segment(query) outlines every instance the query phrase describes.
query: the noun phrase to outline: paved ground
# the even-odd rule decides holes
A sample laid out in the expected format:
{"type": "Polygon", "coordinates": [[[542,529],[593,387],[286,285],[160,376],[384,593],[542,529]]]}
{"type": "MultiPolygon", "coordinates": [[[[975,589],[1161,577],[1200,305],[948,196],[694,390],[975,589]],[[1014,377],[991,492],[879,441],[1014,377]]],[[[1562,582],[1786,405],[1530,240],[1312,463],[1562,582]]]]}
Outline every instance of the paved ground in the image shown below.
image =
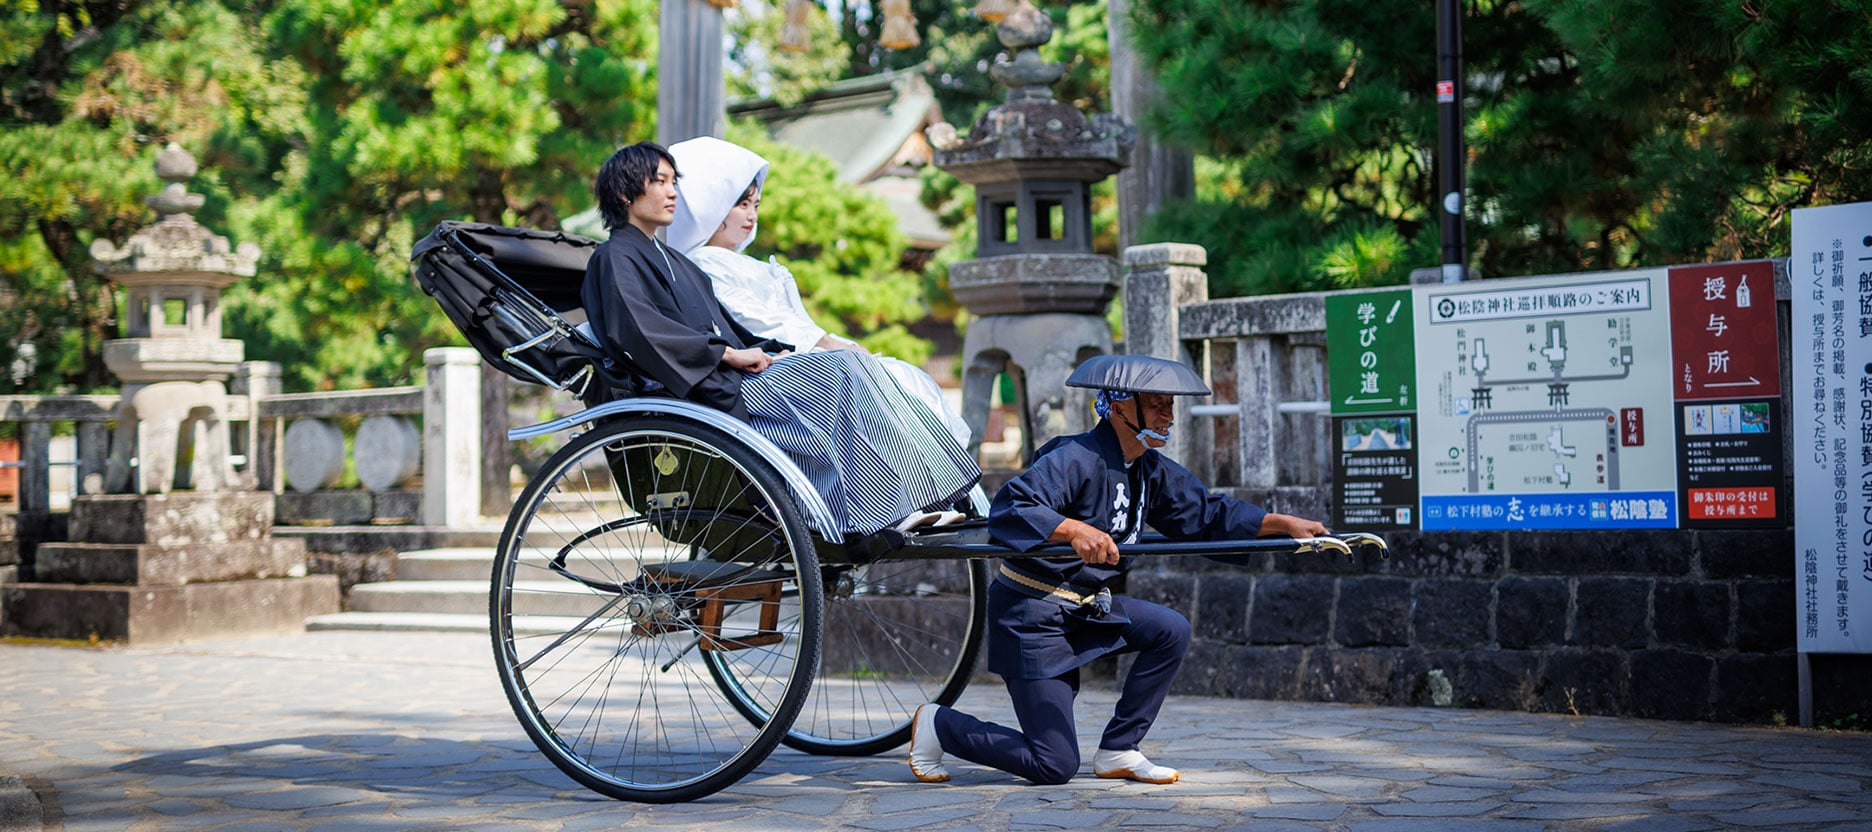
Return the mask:
{"type": "MultiPolygon", "coordinates": [[[[473,635],[324,632],[291,637],[157,649],[86,649],[0,645],[0,830],[37,829],[40,823],[7,814],[24,797],[38,799],[47,830],[598,830],[800,830],[850,827],[873,830],[1143,829],[1382,832],[1588,830],[1872,830],[1872,735],[1457,710],[1379,708],[1174,697],[1145,751],[1186,773],[1179,785],[1149,786],[1090,778],[1059,787],[1029,787],[993,771],[965,766],[949,785],[915,785],[899,757],[819,759],[783,749],[741,784],[696,804],[650,806],[604,801],[563,777],[533,749],[505,706],[483,638],[473,635]]],[[[982,715],[1006,719],[998,685],[979,684],[963,702],[982,715]]],[[[1092,690],[1081,701],[1081,721],[1095,723],[1112,696],[1092,690]]]]}

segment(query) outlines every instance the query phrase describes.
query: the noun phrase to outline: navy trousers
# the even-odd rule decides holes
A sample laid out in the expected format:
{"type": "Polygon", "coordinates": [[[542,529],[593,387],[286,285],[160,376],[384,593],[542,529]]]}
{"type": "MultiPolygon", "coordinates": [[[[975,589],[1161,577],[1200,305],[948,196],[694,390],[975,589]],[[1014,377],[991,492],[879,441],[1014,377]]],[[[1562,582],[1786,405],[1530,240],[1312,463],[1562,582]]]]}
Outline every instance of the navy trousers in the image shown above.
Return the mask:
{"type": "MultiPolygon", "coordinates": [[[[1057,677],[1038,679],[1004,678],[1021,730],[983,721],[950,708],[940,709],[933,719],[943,751],[962,759],[1006,771],[1039,784],[1061,784],[1073,778],[1081,764],[1072,706],[1081,687],[1078,668],[1057,677]]],[[[1139,653],[1123,685],[1121,695],[1098,746],[1103,750],[1135,750],[1159,714],[1171,683],[1187,652],[1191,635],[1190,623],[1179,613],[1161,605],[1127,597],[1122,604],[1131,622],[1123,631],[1125,646],[1120,652],[1139,653]]]]}

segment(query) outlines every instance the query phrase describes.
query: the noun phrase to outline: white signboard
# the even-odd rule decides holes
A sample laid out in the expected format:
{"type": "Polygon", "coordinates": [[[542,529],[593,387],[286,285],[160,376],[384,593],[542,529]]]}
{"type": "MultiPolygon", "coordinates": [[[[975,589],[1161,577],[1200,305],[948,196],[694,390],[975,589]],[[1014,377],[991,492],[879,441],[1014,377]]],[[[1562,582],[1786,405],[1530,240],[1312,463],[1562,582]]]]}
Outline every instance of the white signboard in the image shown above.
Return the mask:
{"type": "Polygon", "coordinates": [[[1795,210],[1789,271],[1791,284],[1792,420],[1789,439],[1793,446],[1798,644],[1801,651],[1820,653],[1872,653],[1872,447],[1872,202],[1795,210]]]}
{"type": "Polygon", "coordinates": [[[1673,418],[1671,336],[1665,268],[1582,277],[1507,279],[1417,290],[1417,332],[1422,529],[1529,529],[1676,528],[1679,524],[1677,469],[1671,426],[1673,418]]]}

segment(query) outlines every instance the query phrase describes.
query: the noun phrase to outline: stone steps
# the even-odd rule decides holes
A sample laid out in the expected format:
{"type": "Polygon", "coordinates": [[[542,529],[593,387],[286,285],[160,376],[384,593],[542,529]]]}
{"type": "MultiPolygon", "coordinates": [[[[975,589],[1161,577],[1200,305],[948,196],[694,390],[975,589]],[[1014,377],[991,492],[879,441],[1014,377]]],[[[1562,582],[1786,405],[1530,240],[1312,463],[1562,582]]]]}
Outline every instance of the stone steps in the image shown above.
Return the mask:
{"type": "Polygon", "coordinates": [[[14,583],[22,569],[11,563],[0,591],[0,637],[118,641],[143,646],[216,638],[301,631],[306,618],[338,610],[339,580],[333,575],[307,575],[303,542],[272,538],[272,495],[260,492],[210,491],[143,495],[85,495],[74,499],[67,520],[68,542],[48,542],[38,545],[30,582],[14,583]]]}
{"type": "Polygon", "coordinates": [[[295,540],[262,539],[176,545],[109,543],[43,543],[37,549],[36,582],[52,584],[126,584],[146,586],[176,586],[207,582],[282,577],[301,577],[306,573],[304,544],[295,540]]]}
{"type": "MultiPolygon", "coordinates": [[[[336,630],[388,632],[464,632],[485,633],[490,628],[486,614],[477,615],[406,612],[357,612],[353,611],[312,617],[305,621],[307,631],[336,630]]],[[[525,634],[552,634],[565,632],[579,625],[581,619],[555,616],[526,616],[515,619],[515,632],[525,634]]]]}
{"type": "MultiPolygon", "coordinates": [[[[423,631],[487,631],[493,547],[449,547],[402,552],[396,557],[396,580],[358,584],[351,589],[345,612],[308,619],[307,628],[324,630],[423,631]]],[[[583,591],[546,571],[551,553],[540,551],[522,556],[521,569],[540,579],[530,581],[525,574],[515,585],[524,591],[517,600],[519,616],[541,616],[543,620],[524,625],[520,629],[549,632],[552,625],[570,626],[605,602],[609,597],[583,591]],[[557,623],[548,619],[568,616],[569,620],[557,623]]],[[[635,575],[638,551],[630,557],[594,564],[587,558],[584,565],[611,580],[625,580],[635,575]]],[[[686,550],[666,546],[662,551],[671,559],[684,559],[686,550]]]]}

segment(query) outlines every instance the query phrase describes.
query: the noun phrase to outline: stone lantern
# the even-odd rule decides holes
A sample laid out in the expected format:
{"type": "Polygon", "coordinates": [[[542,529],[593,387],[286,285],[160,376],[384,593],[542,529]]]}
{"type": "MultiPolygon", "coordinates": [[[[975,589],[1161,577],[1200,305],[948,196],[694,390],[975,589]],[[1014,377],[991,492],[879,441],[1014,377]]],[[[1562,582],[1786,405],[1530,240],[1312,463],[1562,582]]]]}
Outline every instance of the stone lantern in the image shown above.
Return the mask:
{"type": "Polygon", "coordinates": [[[957,301],[975,314],[964,341],[964,416],[975,431],[977,445],[986,422],[995,378],[1004,371],[1015,379],[1024,428],[1023,458],[1052,436],[1089,429],[1091,419],[1082,393],[1068,396],[1063,382],[1078,362],[1114,349],[1105,310],[1122,285],[1116,260],[1092,252],[1090,195],[1091,185],[1124,168],[1136,130],[1111,113],[1089,117],[1054,97],[1050,87],[1064,74],[1061,64],[1042,61],[1037,48],[1051,39],[1052,23],[1046,14],[1024,0],[998,24],[997,35],[1013,58],[990,68],[992,78],[1009,89],[1007,100],[983,114],[963,139],[946,123],[929,129],[936,166],[975,186],[979,258],[950,266],[950,284],[957,301]]]}
{"type": "Polygon", "coordinates": [[[124,382],[105,485],[106,491],[164,495],[179,486],[206,493],[231,487],[226,380],[245,356],[242,342],[221,337],[221,291],[241,277],[254,275],[260,249],[249,241],[231,249],[227,239],[201,226],[192,215],[203,205],[203,196],[188,192],[183,183],[197,172],[197,161],[173,142],[157,155],[156,173],[168,183],[162,192],[146,199],[161,219],[131,236],[121,248],[101,238],[90,247],[95,271],[125,290],[123,337],[104,344],[105,365],[124,382]],[[177,471],[178,459],[192,459],[190,471],[177,471]]]}
{"type": "Polygon", "coordinates": [[[227,380],[243,357],[243,344],[221,337],[220,291],[240,277],[253,275],[260,250],[249,242],[234,248],[191,217],[204,201],[181,183],[196,172],[196,160],[172,143],[157,156],[156,173],[170,184],[147,202],[162,216],[119,248],[104,240],[92,244],[95,270],[125,290],[123,338],[105,342],[105,364],[124,381],[106,478],[106,493],[88,492],[72,499],[66,541],[41,543],[36,551],[35,582],[7,585],[0,611],[0,637],[111,640],[142,646],[235,635],[302,632],[307,617],[337,612],[339,595],[336,575],[307,575],[304,541],[273,538],[274,496],[270,491],[237,490],[229,468],[227,380]],[[178,459],[192,459],[189,471],[178,471],[178,459]]]}

